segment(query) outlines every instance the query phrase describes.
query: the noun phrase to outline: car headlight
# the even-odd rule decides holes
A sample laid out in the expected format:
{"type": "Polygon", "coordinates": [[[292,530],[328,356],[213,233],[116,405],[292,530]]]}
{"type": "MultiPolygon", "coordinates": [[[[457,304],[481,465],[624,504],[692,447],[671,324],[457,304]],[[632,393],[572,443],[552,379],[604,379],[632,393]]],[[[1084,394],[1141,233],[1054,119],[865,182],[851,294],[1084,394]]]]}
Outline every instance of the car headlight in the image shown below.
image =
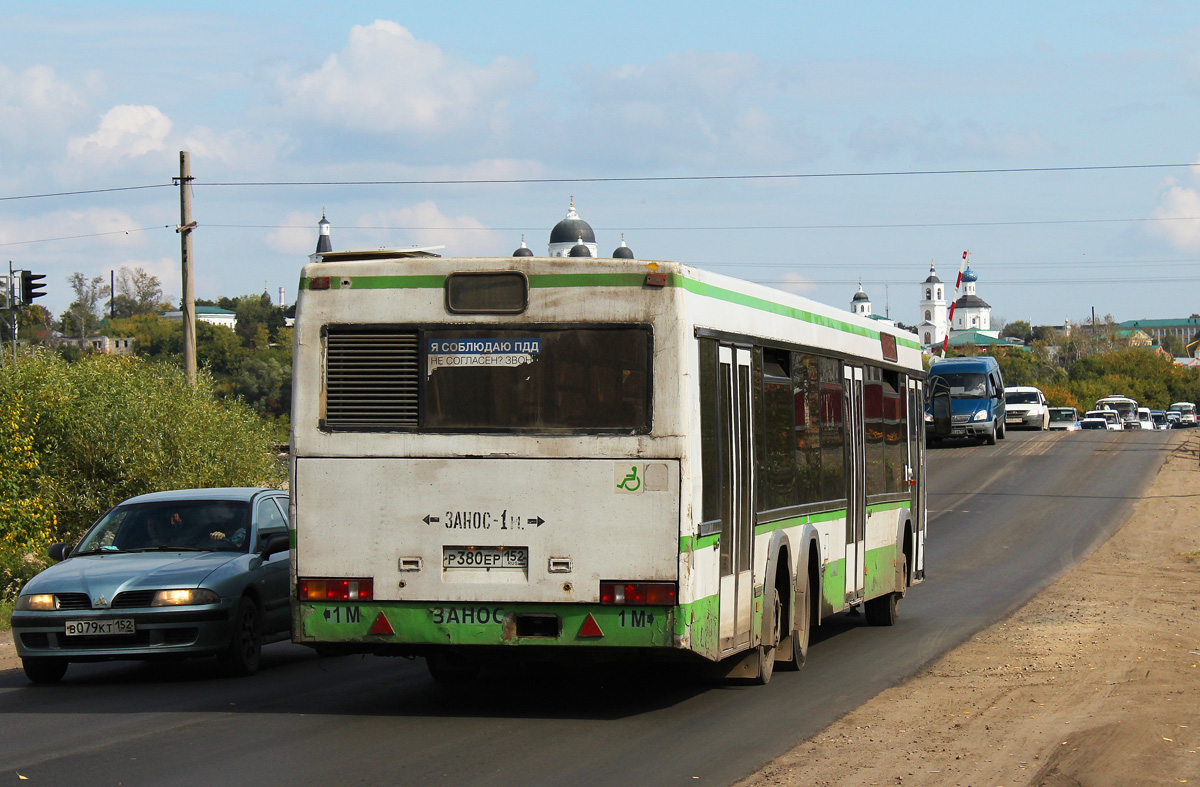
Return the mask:
{"type": "Polygon", "coordinates": [[[56,609],[56,602],[53,594],[32,594],[19,596],[14,606],[14,610],[25,611],[51,611],[56,609]]]}
{"type": "Polygon", "coordinates": [[[972,420],[975,421],[984,421],[989,419],[989,414],[987,410],[980,410],[976,412],[972,420]]]}
{"type": "Polygon", "coordinates": [[[212,604],[219,603],[219,596],[213,591],[206,589],[176,589],[172,590],[161,590],[156,593],[151,603],[151,607],[212,604]]]}

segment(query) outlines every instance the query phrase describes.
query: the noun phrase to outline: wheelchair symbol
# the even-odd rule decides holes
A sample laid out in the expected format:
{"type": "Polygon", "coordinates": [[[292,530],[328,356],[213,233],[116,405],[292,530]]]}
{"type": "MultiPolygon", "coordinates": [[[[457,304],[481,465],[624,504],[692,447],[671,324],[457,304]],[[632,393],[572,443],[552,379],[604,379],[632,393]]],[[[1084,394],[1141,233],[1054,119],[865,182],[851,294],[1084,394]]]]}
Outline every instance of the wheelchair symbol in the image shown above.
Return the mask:
{"type": "Polygon", "coordinates": [[[639,490],[641,486],[641,480],[638,476],[638,470],[637,466],[632,466],[630,471],[617,486],[620,489],[630,492],[635,492],[639,490]]]}

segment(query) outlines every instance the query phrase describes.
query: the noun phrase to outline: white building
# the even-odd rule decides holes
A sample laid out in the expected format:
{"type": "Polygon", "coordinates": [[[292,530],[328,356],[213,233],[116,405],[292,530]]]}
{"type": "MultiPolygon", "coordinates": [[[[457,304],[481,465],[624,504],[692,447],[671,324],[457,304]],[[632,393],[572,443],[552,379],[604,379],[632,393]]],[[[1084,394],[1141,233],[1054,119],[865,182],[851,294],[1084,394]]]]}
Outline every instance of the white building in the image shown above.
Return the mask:
{"type": "Polygon", "coordinates": [[[990,331],[990,317],[991,307],[976,294],[977,275],[968,266],[962,276],[963,295],[955,302],[952,329],[957,330],[967,330],[990,331]]]}
{"type": "Polygon", "coordinates": [[[931,262],[930,273],[921,286],[923,296],[919,305],[921,319],[917,331],[920,343],[926,347],[940,345],[944,340],[949,330],[948,307],[945,290],[945,285],[936,274],[935,267],[931,262]]]}

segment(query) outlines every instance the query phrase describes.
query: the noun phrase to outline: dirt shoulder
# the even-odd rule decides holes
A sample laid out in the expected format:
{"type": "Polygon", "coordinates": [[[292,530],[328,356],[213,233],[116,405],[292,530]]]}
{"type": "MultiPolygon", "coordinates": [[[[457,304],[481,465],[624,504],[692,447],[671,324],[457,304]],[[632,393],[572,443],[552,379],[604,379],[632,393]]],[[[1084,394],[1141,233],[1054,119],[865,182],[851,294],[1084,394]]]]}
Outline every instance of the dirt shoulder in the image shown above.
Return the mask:
{"type": "Polygon", "coordinates": [[[1121,530],[1079,565],[1007,619],[988,628],[905,683],[883,693],[743,781],[737,787],[776,785],[857,787],[869,785],[1095,787],[1200,784],[1200,536],[1200,430],[1191,430],[1177,443],[1152,486],[1121,530]]]}

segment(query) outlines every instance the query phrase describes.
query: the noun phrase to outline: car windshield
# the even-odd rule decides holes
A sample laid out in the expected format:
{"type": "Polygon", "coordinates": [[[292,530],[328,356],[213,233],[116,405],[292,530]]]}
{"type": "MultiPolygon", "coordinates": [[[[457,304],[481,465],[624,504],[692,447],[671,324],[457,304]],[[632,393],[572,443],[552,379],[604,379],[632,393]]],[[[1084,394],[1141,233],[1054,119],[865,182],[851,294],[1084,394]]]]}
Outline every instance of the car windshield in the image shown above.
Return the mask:
{"type": "Polygon", "coordinates": [[[986,391],[986,374],[974,372],[939,372],[935,376],[940,377],[949,387],[950,395],[968,398],[984,398],[986,391]]]}
{"type": "Polygon", "coordinates": [[[244,501],[216,500],[177,500],[152,502],[118,506],[110,511],[86,534],[72,554],[95,552],[164,551],[216,551],[247,552],[249,547],[247,535],[250,527],[250,504],[244,501]]]}
{"type": "Polygon", "coordinates": [[[1050,409],[1050,421],[1065,422],[1075,421],[1077,417],[1076,412],[1072,409],[1050,409]]]}
{"type": "Polygon", "coordinates": [[[1005,400],[1007,404],[1034,404],[1038,403],[1038,396],[1036,392],[1005,392],[1005,400]]]}

